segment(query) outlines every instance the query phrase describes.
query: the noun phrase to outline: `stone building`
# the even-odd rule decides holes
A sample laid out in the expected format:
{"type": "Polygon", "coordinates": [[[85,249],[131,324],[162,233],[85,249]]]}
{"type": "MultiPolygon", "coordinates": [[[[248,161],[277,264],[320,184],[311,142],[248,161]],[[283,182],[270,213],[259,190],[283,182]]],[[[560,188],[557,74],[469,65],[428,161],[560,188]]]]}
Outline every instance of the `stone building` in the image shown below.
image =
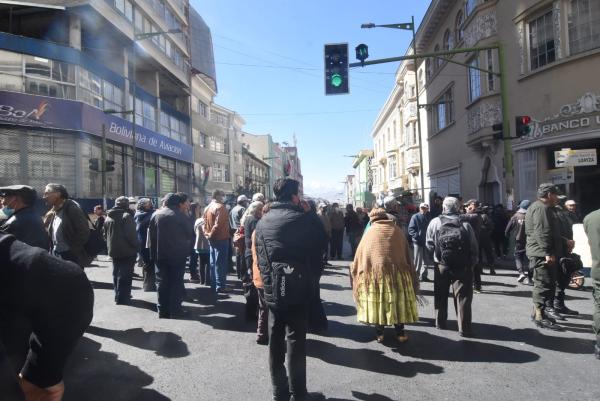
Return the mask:
{"type": "Polygon", "coordinates": [[[459,194],[465,198],[476,197],[487,203],[503,203],[510,207],[523,198],[533,199],[539,183],[552,180],[561,185],[564,192],[581,203],[585,212],[599,207],[600,172],[595,158],[591,157],[586,166],[575,166],[573,171],[556,170],[555,152],[567,148],[597,152],[600,135],[600,80],[593,79],[600,67],[600,3],[586,0],[525,0],[517,2],[472,0],[433,0],[418,30],[416,46],[418,54],[457,48],[468,48],[502,44],[505,59],[503,77],[495,73],[500,71],[498,49],[488,49],[439,58],[431,58],[419,61],[418,78],[423,89],[421,102],[432,105],[428,108],[429,173],[432,190],[440,195],[459,194]],[[504,126],[504,135],[513,140],[494,140],[492,125],[502,122],[502,108],[501,89],[505,90],[508,126],[504,126]],[[534,120],[532,134],[515,140],[515,116],[531,116],[534,120]],[[476,68],[469,68],[449,62],[449,58],[476,68]]]}

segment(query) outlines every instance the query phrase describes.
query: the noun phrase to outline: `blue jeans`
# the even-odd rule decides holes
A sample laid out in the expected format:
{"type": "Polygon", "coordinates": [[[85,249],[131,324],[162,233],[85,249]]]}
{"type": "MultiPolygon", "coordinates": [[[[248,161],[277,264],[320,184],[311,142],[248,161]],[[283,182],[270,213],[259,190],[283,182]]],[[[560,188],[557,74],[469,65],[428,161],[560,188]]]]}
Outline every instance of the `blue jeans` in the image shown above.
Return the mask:
{"type": "Polygon", "coordinates": [[[211,282],[211,287],[214,291],[218,291],[224,288],[226,284],[226,277],[229,266],[230,250],[229,239],[222,240],[209,240],[210,250],[210,256],[211,278],[214,278],[211,282]]]}

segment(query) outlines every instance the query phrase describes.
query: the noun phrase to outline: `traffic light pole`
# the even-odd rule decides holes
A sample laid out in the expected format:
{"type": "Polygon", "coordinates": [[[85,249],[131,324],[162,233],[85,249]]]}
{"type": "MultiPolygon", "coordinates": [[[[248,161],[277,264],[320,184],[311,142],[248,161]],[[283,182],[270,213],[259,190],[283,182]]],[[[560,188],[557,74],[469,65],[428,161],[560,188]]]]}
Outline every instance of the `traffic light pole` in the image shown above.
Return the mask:
{"type": "Polygon", "coordinates": [[[106,189],[107,191],[106,174],[106,125],[102,123],[102,132],[101,155],[101,171],[102,187],[103,207],[105,211],[107,207],[106,189]]]}
{"type": "MultiPolygon", "coordinates": [[[[506,70],[504,48],[501,43],[485,46],[481,46],[466,48],[460,48],[428,53],[416,53],[416,37],[414,27],[414,16],[412,29],[413,33],[413,54],[403,56],[372,60],[349,64],[349,68],[363,67],[366,65],[372,65],[409,60],[415,60],[415,65],[416,83],[415,88],[417,92],[417,105],[419,106],[419,96],[417,60],[428,58],[440,58],[447,61],[464,66],[467,68],[474,69],[500,77],[500,92],[502,111],[503,135],[504,167],[505,174],[506,192],[508,194],[508,189],[513,187],[513,166],[509,116],[508,109],[508,99],[506,78],[506,70]],[[443,56],[476,52],[494,49],[498,51],[499,72],[493,71],[478,67],[471,66],[460,62],[443,58],[443,56]]],[[[423,170],[422,148],[421,143],[422,139],[421,132],[420,115],[418,110],[419,145],[421,170],[423,170]]],[[[424,175],[421,171],[421,185],[423,197],[424,197],[424,175]]]]}
{"type": "Polygon", "coordinates": [[[506,74],[504,47],[501,43],[498,46],[498,58],[500,73],[500,90],[503,125],[503,140],[504,160],[505,182],[506,185],[505,190],[508,196],[508,189],[511,189],[511,196],[514,182],[513,171],[512,146],[511,137],[510,120],[508,110],[508,100],[506,82],[505,78],[506,74]]]}

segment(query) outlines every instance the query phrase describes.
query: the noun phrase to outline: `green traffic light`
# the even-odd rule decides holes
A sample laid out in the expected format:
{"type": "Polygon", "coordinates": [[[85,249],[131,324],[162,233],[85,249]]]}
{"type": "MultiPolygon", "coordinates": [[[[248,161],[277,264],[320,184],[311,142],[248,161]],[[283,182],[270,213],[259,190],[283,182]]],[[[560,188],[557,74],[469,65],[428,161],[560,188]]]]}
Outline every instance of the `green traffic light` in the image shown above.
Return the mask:
{"type": "Polygon", "coordinates": [[[342,85],[343,81],[342,77],[340,74],[336,73],[331,76],[331,80],[330,81],[333,86],[338,87],[342,85]]]}

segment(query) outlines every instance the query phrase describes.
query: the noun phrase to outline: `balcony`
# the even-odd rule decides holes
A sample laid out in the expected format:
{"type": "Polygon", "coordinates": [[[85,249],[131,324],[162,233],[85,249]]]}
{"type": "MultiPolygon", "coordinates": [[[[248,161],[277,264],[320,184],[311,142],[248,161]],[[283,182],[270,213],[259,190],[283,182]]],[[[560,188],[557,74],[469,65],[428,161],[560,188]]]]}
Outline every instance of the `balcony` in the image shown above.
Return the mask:
{"type": "Polygon", "coordinates": [[[468,106],[467,119],[467,126],[468,130],[467,145],[474,150],[484,150],[494,145],[493,134],[491,126],[502,121],[502,110],[500,97],[497,94],[480,98],[468,106]]]}

